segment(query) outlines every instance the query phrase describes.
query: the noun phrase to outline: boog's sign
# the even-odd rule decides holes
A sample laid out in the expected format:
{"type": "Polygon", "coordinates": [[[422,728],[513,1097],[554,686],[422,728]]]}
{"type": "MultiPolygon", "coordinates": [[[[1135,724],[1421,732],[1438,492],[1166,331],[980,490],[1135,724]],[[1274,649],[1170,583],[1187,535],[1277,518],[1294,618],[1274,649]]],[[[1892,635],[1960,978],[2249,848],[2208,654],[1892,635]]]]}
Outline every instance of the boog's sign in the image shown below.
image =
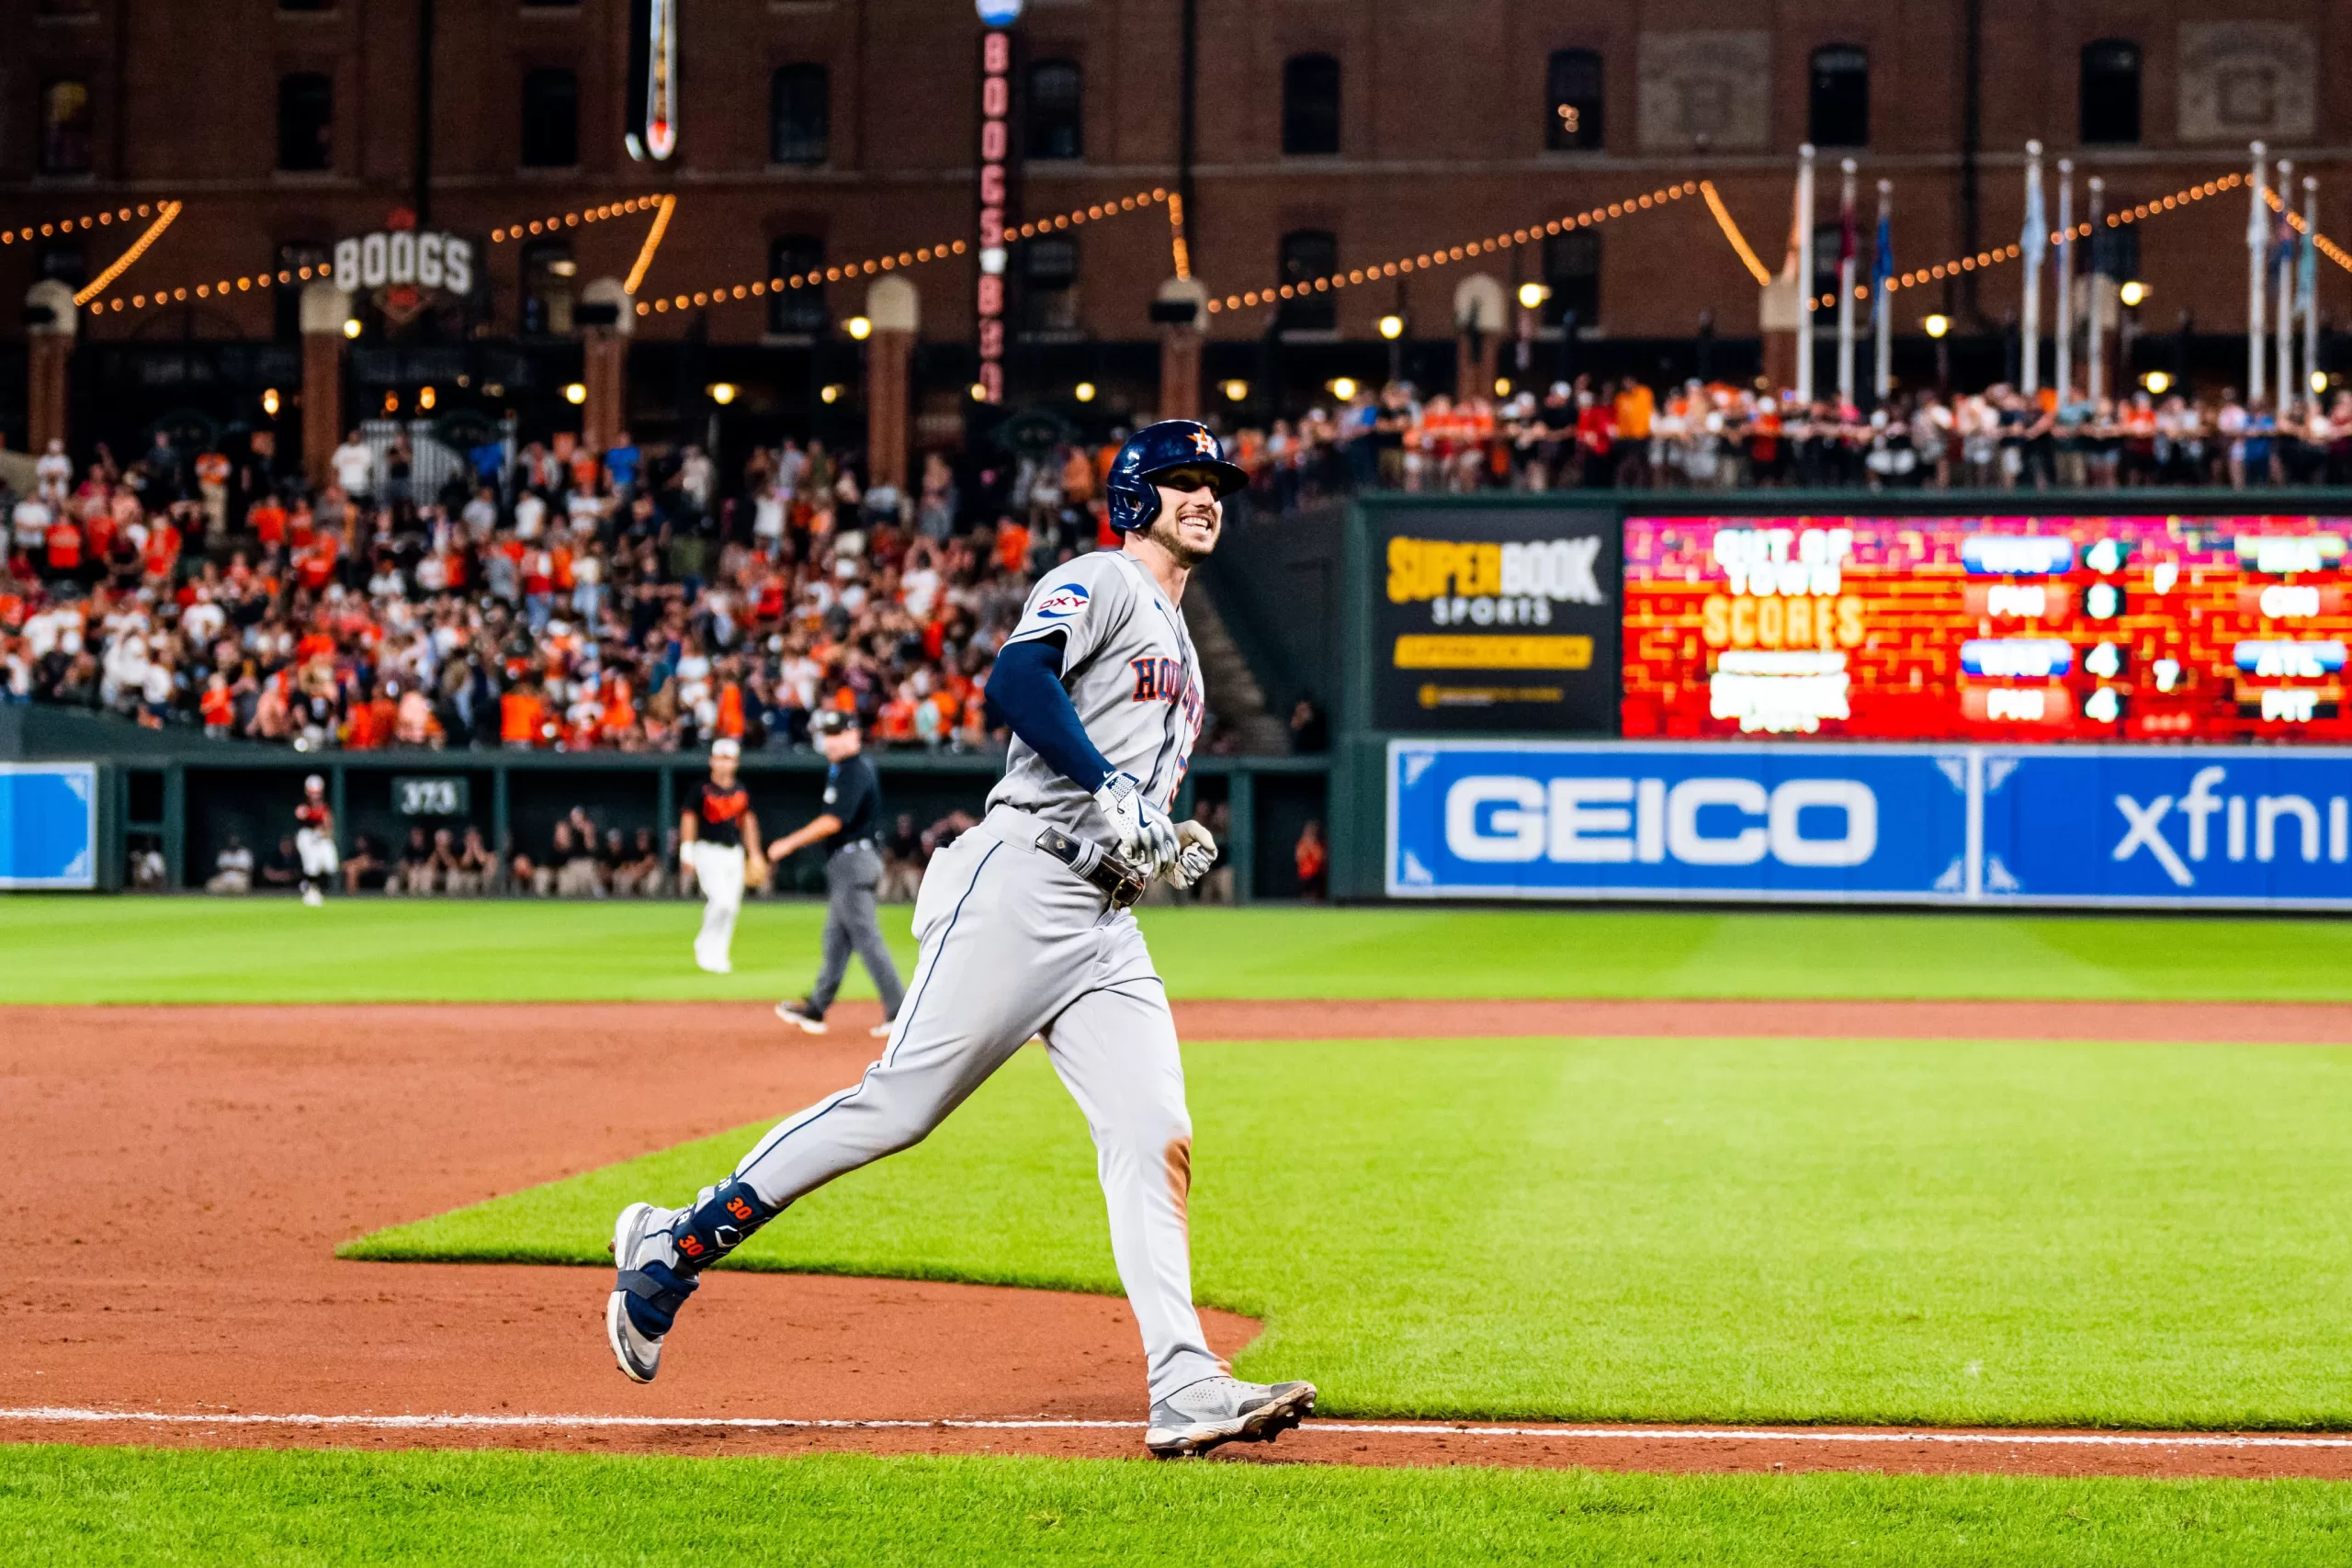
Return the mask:
{"type": "Polygon", "coordinates": [[[470,295],[476,281],[472,242],[455,234],[396,229],[342,239],[334,249],[334,280],[336,288],[348,291],[410,288],[470,295]]]}
{"type": "Polygon", "coordinates": [[[1386,891],[1396,897],[1803,899],[1943,902],[1967,897],[1971,779],[1962,750],[1815,745],[1616,745],[1602,743],[1398,741],[1390,744],[1386,891]]]}

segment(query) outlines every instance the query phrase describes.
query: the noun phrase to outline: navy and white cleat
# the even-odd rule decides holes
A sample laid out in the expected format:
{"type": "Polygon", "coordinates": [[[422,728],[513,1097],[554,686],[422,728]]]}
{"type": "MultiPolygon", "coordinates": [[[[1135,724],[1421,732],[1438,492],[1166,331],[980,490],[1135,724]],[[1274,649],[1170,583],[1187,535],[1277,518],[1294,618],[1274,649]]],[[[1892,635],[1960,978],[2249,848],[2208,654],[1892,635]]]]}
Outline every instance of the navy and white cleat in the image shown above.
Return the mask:
{"type": "Polygon", "coordinates": [[[677,1258],[670,1230],[678,1213],[639,1201],[625,1208],[616,1219],[612,1245],[617,1273],[606,1313],[608,1341],[621,1371],[636,1382],[651,1382],[658,1371],[663,1340],[684,1302],[699,1285],[695,1276],[676,1271],[677,1258]]]}

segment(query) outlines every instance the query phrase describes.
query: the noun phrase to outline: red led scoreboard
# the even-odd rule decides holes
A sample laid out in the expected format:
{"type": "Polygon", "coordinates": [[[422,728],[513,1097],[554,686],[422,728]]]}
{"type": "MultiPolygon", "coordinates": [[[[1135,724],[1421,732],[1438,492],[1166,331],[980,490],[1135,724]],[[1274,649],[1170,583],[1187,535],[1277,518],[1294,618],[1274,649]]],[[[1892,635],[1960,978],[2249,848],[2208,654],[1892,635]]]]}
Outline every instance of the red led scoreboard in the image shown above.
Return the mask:
{"type": "Polygon", "coordinates": [[[2343,694],[2352,615],[2345,578],[2352,517],[2247,516],[1632,516],[1624,524],[1623,731],[1627,738],[1823,737],[1898,739],[2352,740],[2343,694]]]}

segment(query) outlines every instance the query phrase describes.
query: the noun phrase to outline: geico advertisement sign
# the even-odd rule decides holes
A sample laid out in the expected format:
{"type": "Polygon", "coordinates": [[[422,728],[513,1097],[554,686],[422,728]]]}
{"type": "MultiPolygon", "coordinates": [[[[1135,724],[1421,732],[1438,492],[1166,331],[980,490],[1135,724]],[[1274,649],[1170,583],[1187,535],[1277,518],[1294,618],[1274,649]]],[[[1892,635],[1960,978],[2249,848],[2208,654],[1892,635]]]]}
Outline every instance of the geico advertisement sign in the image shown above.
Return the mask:
{"type": "Polygon", "coordinates": [[[1968,776],[1962,749],[1843,746],[1811,743],[1645,743],[1442,740],[1393,741],[1390,748],[1386,887],[1396,897],[1826,898],[1857,895],[1934,902],[1962,897],[1966,890],[1968,776]]]}
{"type": "Polygon", "coordinates": [[[1869,862],[1878,845],[1879,803],[1870,785],[1849,779],[1794,779],[1772,788],[1745,777],[1697,777],[1669,784],[1665,779],[1599,776],[1540,779],[1508,775],[1471,775],[1453,782],[1443,797],[1445,844],[1452,855],[1472,863],[1558,862],[1593,864],[1677,862],[1694,866],[1747,866],[1770,858],[1792,867],[1851,867],[1869,862]]]}

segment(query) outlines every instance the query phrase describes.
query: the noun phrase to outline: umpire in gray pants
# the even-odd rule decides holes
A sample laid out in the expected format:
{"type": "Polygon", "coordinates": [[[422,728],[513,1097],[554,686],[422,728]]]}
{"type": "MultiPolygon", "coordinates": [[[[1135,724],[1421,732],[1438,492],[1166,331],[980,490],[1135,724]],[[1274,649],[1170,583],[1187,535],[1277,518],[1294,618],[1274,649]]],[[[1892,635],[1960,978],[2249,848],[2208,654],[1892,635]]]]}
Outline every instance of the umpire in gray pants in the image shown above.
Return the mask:
{"type": "Polygon", "coordinates": [[[780,1019],[813,1034],[826,1032],[825,1016],[844,976],[854,949],[882,998],[886,1021],[870,1032],[876,1036],[888,1036],[905,994],[895,963],[877,925],[876,891],[883,872],[876,837],[881,829],[881,805],[876,770],[862,754],[862,739],[854,716],[829,708],[811,718],[810,728],[831,765],[823,795],[825,810],[808,823],[768,846],[770,863],[778,863],[808,844],[822,841],[827,856],[828,914],[823,932],[820,972],[807,999],[779,1002],[774,1010],[780,1019]]]}

